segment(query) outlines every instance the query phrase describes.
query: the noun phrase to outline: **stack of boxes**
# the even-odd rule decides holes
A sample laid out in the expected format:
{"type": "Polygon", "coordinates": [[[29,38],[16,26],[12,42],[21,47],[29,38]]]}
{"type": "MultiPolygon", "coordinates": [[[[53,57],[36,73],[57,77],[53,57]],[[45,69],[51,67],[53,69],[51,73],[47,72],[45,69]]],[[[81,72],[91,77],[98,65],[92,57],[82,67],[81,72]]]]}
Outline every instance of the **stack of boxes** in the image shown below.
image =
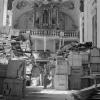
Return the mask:
{"type": "Polygon", "coordinates": [[[88,52],[80,52],[80,54],[82,57],[82,62],[83,72],[83,76],[88,76],[90,74],[89,61],[89,57],[90,59],[89,54],[88,52]]]}
{"type": "Polygon", "coordinates": [[[57,56],[56,65],[55,71],[54,82],[54,88],[60,90],[68,90],[68,76],[70,71],[69,70],[69,66],[68,61],[64,59],[64,58],[59,56],[58,58],[57,56]]]}
{"type": "Polygon", "coordinates": [[[100,53],[99,49],[94,48],[94,49],[91,50],[90,55],[90,62],[91,70],[91,74],[100,74],[100,53]]]}
{"type": "Polygon", "coordinates": [[[25,87],[24,89],[25,85],[24,79],[25,75],[25,61],[21,60],[23,61],[19,60],[10,60],[8,64],[7,74],[6,75],[6,79],[4,80],[3,89],[3,94],[6,96],[11,97],[15,96],[16,97],[20,97],[24,96],[24,91],[25,87]]]}
{"type": "Polygon", "coordinates": [[[6,77],[7,70],[8,66],[7,64],[0,64],[0,94],[4,93],[3,92],[3,84],[4,80],[6,77]]]}
{"type": "Polygon", "coordinates": [[[81,87],[82,89],[87,87],[91,86],[91,81],[92,81],[90,77],[90,72],[89,61],[90,57],[89,52],[87,52],[81,51],[80,54],[82,57],[82,64],[83,72],[82,70],[83,74],[81,78],[81,87]]]}
{"type": "Polygon", "coordinates": [[[81,77],[83,74],[82,70],[83,72],[82,67],[82,55],[81,57],[80,53],[76,52],[71,52],[69,56],[68,57],[69,64],[71,71],[71,73],[69,77],[69,81],[70,85],[69,84],[69,89],[72,89],[70,90],[75,89],[76,90],[81,88],[81,77]]]}
{"type": "Polygon", "coordinates": [[[66,60],[62,57],[58,57],[56,63],[55,78],[54,77],[55,81],[55,87],[56,89],[60,89],[65,90],[65,89],[69,89],[73,90],[71,89],[77,90],[88,87],[94,84],[94,78],[96,78],[97,85],[99,82],[100,84],[100,50],[96,48],[91,49],[88,53],[88,50],[87,52],[82,51],[78,52],[70,52],[70,53],[67,60],[66,60]]]}
{"type": "Polygon", "coordinates": [[[90,74],[91,76],[95,76],[95,77],[97,80],[97,84],[100,83],[100,50],[97,48],[93,48],[92,50],[91,48],[90,57],[90,71],[91,69],[90,74]]]}

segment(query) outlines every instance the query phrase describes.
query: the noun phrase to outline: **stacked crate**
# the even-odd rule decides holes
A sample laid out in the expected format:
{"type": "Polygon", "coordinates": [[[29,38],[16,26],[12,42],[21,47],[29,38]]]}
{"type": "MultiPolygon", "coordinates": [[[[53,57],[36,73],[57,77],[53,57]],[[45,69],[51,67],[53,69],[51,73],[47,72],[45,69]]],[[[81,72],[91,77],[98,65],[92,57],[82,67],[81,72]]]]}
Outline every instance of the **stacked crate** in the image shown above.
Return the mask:
{"type": "Polygon", "coordinates": [[[81,50],[80,54],[82,57],[82,62],[83,66],[84,64],[88,64],[89,62],[89,53],[87,52],[82,52],[81,50]]]}
{"type": "Polygon", "coordinates": [[[76,90],[81,88],[81,77],[83,74],[82,70],[83,72],[82,65],[82,55],[81,57],[80,53],[76,52],[71,52],[68,57],[69,64],[71,69],[71,73],[69,77],[69,84],[70,84],[69,88],[71,89],[75,89],[76,90]]]}
{"type": "Polygon", "coordinates": [[[68,61],[64,59],[64,58],[59,56],[58,58],[57,56],[56,65],[55,72],[54,81],[54,85],[55,89],[62,90],[68,90],[68,82],[69,68],[68,61]]]}
{"type": "Polygon", "coordinates": [[[90,69],[89,64],[89,60],[90,56],[89,58],[89,52],[87,52],[81,51],[80,54],[82,57],[82,62],[83,74],[81,78],[81,87],[82,89],[87,87],[91,86],[91,83],[92,81],[90,77],[89,78],[90,74],[90,69]]]}
{"type": "Polygon", "coordinates": [[[8,64],[7,77],[8,78],[23,78],[25,74],[25,61],[23,60],[10,60],[8,64]]]}
{"type": "Polygon", "coordinates": [[[0,64],[0,77],[6,77],[8,65],[6,64],[0,64]]]}
{"type": "Polygon", "coordinates": [[[68,76],[67,75],[63,75],[59,74],[61,75],[55,75],[54,78],[54,85],[55,89],[60,90],[68,90],[68,76]]]}
{"type": "Polygon", "coordinates": [[[5,79],[4,82],[3,88],[3,92],[5,96],[17,96],[21,97],[23,92],[23,88],[22,90],[23,85],[23,81],[19,79],[5,79]]]}
{"type": "Polygon", "coordinates": [[[21,60],[10,60],[8,64],[8,68],[6,78],[4,81],[3,90],[3,94],[8,97],[12,97],[10,96],[14,97],[12,96],[21,97],[24,95],[25,79],[24,81],[25,73],[25,61],[21,60]]]}
{"type": "Polygon", "coordinates": [[[93,48],[90,53],[91,54],[90,57],[90,64],[91,74],[96,74],[100,75],[100,50],[96,48],[93,48]]]}
{"type": "Polygon", "coordinates": [[[61,75],[70,74],[70,70],[68,60],[63,58],[64,57],[57,57],[56,63],[56,67],[55,74],[57,75],[61,75]]]}
{"type": "Polygon", "coordinates": [[[7,70],[8,66],[7,64],[0,64],[0,94],[4,93],[3,92],[3,84],[4,80],[6,77],[7,70]]]}
{"type": "Polygon", "coordinates": [[[69,65],[71,69],[71,75],[82,75],[82,57],[79,53],[75,52],[71,53],[68,57],[69,65]]]}

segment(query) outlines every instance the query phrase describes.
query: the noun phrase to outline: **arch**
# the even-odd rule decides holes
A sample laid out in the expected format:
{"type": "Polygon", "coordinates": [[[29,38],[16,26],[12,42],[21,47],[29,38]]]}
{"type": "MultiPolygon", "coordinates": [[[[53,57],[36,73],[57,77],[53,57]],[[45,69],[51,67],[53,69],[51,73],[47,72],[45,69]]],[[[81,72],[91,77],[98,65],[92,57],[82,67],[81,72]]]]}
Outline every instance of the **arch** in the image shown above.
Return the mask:
{"type": "Polygon", "coordinates": [[[61,28],[63,30],[77,30],[78,28],[77,24],[76,26],[75,23],[75,22],[73,18],[69,15],[65,13],[60,11],[59,14],[59,26],[60,24],[59,28],[61,28]]]}
{"type": "Polygon", "coordinates": [[[22,14],[17,18],[15,22],[13,22],[13,27],[16,29],[28,29],[29,27],[29,29],[33,28],[34,18],[33,19],[34,15],[34,13],[31,9],[31,11],[28,11],[22,14]]]}

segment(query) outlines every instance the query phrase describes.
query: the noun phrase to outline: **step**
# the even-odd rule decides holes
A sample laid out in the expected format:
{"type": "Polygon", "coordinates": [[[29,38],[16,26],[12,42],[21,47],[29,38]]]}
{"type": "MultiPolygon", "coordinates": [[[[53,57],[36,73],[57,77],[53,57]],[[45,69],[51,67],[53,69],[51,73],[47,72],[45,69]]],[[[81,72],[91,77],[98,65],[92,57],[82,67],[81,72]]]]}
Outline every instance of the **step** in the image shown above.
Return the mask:
{"type": "Polygon", "coordinates": [[[100,98],[100,95],[95,95],[93,96],[91,97],[93,98],[100,98]]]}
{"type": "Polygon", "coordinates": [[[100,98],[90,98],[87,100],[100,100],[100,98]]]}
{"type": "Polygon", "coordinates": [[[100,90],[96,90],[96,92],[100,92],[100,90]]]}
{"type": "Polygon", "coordinates": [[[100,92],[96,92],[98,93],[93,94],[93,96],[92,96],[87,100],[100,100],[100,92]]]}
{"type": "Polygon", "coordinates": [[[95,93],[98,95],[100,95],[100,92],[95,93]]]}

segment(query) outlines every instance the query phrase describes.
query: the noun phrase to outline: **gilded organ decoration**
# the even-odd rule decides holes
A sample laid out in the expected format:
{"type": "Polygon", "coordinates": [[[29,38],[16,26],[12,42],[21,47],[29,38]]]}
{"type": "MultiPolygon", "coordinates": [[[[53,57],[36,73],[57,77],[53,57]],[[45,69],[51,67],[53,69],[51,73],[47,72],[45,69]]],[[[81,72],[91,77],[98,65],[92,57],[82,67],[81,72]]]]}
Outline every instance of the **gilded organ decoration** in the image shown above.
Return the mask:
{"type": "Polygon", "coordinates": [[[33,25],[35,25],[33,26],[39,28],[40,26],[40,22],[41,14],[39,10],[36,10],[34,14],[35,14],[33,19],[34,19],[33,25]]]}
{"type": "Polygon", "coordinates": [[[52,10],[52,22],[53,26],[55,24],[57,24],[57,18],[58,12],[56,8],[52,10]]]}
{"type": "Polygon", "coordinates": [[[63,13],[59,12],[59,29],[64,30],[65,30],[65,19],[66,21],[65,16],[63,13]]]}
{"type": "MultiPolygon", "coordinates": [[[[77,29],[77,25],[76,25],[74,17],[72,15],[68,15],[67,12],[67,11],[63,11],[63,7],[64,9],[65,10],[71,9],[69,10],[75,9],[75,7],[74,2],[70,1],[60,2],[54,2],[48,1],[48,3],[40,2],[35,1],[31,3],[26,0],[21,0],[21,1],[19,0],[17,3],[16,8],[20,10],[17,10],[17,12],[22,11],[24,12],[15,20],[14,25],[13,23],[14,28],[21,29],[51,29],[68,30],[73,30],[77,29]],[[23,10],[28,4],[28,6],[32,10],[30,10],[26,12],[23,10]],[[29,6],[30,3],[32,5],[30,6],[29,6]]],[[[72,12],[73,14],[73,11],[72,12]]]]}
{"type": "Polygon", "coordinates": [[[71,1],[67,1],[63,3],[62,4],[63,7],[67,7],[68,9],[72,9],[72,11],[75,7],[74,3],[71,1]]]}
{"type": "Polygon", "coordinates": [[[46,5],[44,4],[40,6],[34,6],[36,7],[34,8],[39,10],[35,10],[35,16],[34,21],[35,19],[34,24],[35,26],[34,27],[46,29],[44,28],[55,28],[53,27],[57,26],[57,18],[58,20],[57,16],[58,14],[56,13],[58,13],[57,9],[59,8],[53,6],[55,5],[52,4],[48,4],[46,5]]]}
{"type": "Polygon", "coordinates": [[[46,24],[44,25],[48,24],[49,18],[49,14],[48,10],[44,10],[43,13],[43,24],[46,24]]]}
{"type": "Polygon", "coordinates": [[[25,1],[19,1],[16,6],[17,9],[21,9],[27,6],[28,2],[24,0],[25,1]]]}

